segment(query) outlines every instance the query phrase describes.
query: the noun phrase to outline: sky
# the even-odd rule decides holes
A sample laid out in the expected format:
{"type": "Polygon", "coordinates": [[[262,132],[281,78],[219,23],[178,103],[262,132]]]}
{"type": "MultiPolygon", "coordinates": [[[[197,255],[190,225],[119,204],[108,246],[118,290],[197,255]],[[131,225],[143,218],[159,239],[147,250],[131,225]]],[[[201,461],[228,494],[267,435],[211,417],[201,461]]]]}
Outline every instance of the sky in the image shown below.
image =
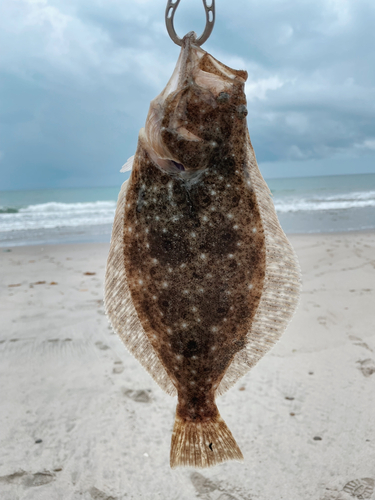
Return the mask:
{"type": "MultiPolygon", "coordinates": [[[[167,35],[164,19],[166,0],[1,0],[0,8],[0,190],[61,187],[119,186],[125,175],[118,172],[129,156],[135,153],[139,129],[144,125],[150,101],[165,87],[177,60],[179,49],[167,35]]],[[[216,0],[216,22],[213,33],[203,48],[224,63],[236,69],[247,69],[249,76],[246,86],[249,131],[262,173],[266,178],[364,173],[375,173],[375,0],[216,0]]],[[[181,0],[175,18],[175,29],[181,37],[192,29],[200,35],[204,28],[205,16],[201,0],[181,0]]]]}

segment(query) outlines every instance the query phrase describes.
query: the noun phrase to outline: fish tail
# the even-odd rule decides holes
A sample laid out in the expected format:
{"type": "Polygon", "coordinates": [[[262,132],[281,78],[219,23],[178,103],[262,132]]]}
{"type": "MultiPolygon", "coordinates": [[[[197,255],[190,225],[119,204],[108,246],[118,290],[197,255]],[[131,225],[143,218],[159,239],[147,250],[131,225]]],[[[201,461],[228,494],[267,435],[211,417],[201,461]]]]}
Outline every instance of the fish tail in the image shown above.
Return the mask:
{"type": "Polygon", "coordinates": [[[187,421],[177,415],[175,422],[172,436],[170,458],[170,465],[172,469],[180,466],[185,467],[206,468],[230,460],[243,461],[243,455],[229,429],[218,413],[215,418],[205,421],[199,422],[187,421]]]}

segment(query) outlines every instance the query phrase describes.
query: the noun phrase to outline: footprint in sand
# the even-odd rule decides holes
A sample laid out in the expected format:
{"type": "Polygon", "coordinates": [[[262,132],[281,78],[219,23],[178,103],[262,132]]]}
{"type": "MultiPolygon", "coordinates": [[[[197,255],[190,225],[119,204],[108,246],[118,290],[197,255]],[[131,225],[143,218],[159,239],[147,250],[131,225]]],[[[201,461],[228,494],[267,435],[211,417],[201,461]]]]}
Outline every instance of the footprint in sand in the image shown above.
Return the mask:
{"type": "Polygon", "coordinates": [[[353,345],[360,346],[358,347],[363,347],[372,352],[373,352],[373,349],[369,347],[369,345],[363,341],[362,340],[362,339],[358,337],[353,335],[349,335],[349,339],[353,341],[353,345]]]}
{"type": "Polygon", "coordinates": [[[205,500],[251,500],[251,497],[247,496],[243,496],[243,493],[239,496],[235,496],[227,490],[233,489],[230,487],[225,487],[222,482],[216,483],[199,473],[195,472],[190,475],[190,479],[193,485],[197,492],[197,496],[205,500]]]}
{"type": "Polygon", "coordinates": [[[356,499],[360,500],[371,499],[374,491],[374,487],[375,483],[374,479],[370,478],[362,478],[349,481],[343,487],[341,486],[339,480],[335,486],[327,487],[324,496],[319,499],[321,500],[345,500],[356,499]]]}
{"type": "Polygon", "coordinates": [[[360,364],[359,368],[364,376],[367,377],[371,376],[375,371],[375,361],[372,359],[369,358],[364,360],[359,360],[356,362],[360,364]]]}
{"type": "Polygon", "coordinates": [[[197,496],[210,494],[212,492],[219,489],[219,486],[211,481],[211,480],[206,478],[202,475],[198,473],[193,473],[190,477],[192,483],[196,490],[198,494],[199,495],[197,496]]]}
{"type": "Polygon", "coordinates": [[[24,471],[21,471],[5,476],[0,477],[0,482],[11,484],[21,484],[25,487],[37,487],[42,486],[51,482],[56,478],[55,474],[48,471],[39,472],[32,474],[24,471]]]}
{"type": "Polygon", "coordinates": [[[358,479],[350,481],[344,486],[343,491],[349,493],[352,497],[357,498],[360,500],[365,499],[370,499],[374,491],[375,481],[371,478],[361,478],[363,479],[358,479]]]}
{"type": "Polygon", "coordinates": [[[22,478],[27,474],[26,472],[21,470],[22,471],[15,472],[15,473],[4,476],[0,476],[0,483],[16,484],[20,484],[22,482],[22,478]]]}
{"type": "Polygon", "coordinates": [[[108,495],[102,491],[95,487],[91,487],[93,488],[90,488],[89,493],[90,494],[92,499],[95,500],[117,500],[117,497],[115,497],[108,495]]]}
{"type": "Polygon", "coordinates": [[[119,374],[123,372],[124,371],[124,367],[121,361],[115,361],[114,363],[115,365],[113,369],[113,373],[115,374],[119,374]]]}
{"type": "Polygon", "coordinates": [[[138,402],[147,403],[151,401],[151,391],[150,389],[146,390],[135,390],[127,389],[123,388],[122,391],[125,396],[131,399],[136,402],[138,402]]]}
{"type": "Polygon", "coordinates": [[[27,475],[24,481],[24,485],[27,487],[32,487],[41,486],[47,484],[51,482],[55,479],[55,475],[51,473],[47,472],[38,472],[40,473],[31,474],[27,475]]]}
{"type": "Polygon", "coordinates": [[[101,350],[106,350],[110,349],[110,347],[102,342],[101,341],[97,341],[96,343],[95,341],[95,345],[101,350]]]}

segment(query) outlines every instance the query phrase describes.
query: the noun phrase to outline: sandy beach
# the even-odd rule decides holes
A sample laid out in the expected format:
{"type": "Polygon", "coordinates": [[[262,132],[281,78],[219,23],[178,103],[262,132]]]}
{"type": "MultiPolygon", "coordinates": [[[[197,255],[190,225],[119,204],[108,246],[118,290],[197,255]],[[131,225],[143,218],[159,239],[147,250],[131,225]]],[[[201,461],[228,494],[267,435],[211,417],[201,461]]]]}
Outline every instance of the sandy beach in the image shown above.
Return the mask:
{"type": "Polygon", "coordinates": [[[229,463],[207,470],[180,469],[170,470],[169,451],[176,400],[165,394],[129,353],[109,327],[103,306],[103,284],[108,244],[88,244],[17,247],[0,250],[1,281],[0,386],[0,500],[7,500],[192,500],[346,500],[375,498],[375,321],[375,232],[293,235],[290,239],[299,258],[303,277],[303,290],[298,311],[278,345],[226,394],[217,400],[219,409],[244,454],[244,463],[229,463]]]}

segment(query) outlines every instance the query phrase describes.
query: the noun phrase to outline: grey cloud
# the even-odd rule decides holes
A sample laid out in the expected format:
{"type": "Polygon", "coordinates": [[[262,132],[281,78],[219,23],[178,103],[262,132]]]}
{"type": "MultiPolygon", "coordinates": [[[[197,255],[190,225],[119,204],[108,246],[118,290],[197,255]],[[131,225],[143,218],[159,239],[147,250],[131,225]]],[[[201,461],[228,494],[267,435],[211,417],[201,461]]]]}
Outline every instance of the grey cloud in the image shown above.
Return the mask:
{"type": "MultiPolygon", "coordinates": [[[[178,56],[178,49],[168,38],[164,25],[165,1],[143,0],[94,3],[84,0],[4,0],[0,6],[0,44],[7,49],[0,54],[0,81],[1,103],[0,116],[1,188],[61,186],[118,185],[124,178],[117,170],[135,150],[139,128],[143,126],[150,100],[165,86],[178,56]]],[[[247,85],[249,129],[258,159],[269,175],[310,175],[320,171],[339,174],[343,158],[352,159],[353,172],[375,170],[375,68],[373,50],[375,43],[375,5],[372,0],[329,0],[303,1],[279,0],[226,2],[217,0],[217,20],[214,32],[204,48],[230,66],[248,69],[249,77],[247,85]]],[[[201,1],[182,1],[176,16],[176,28],[180,35],[194,28],[198,33],[203,29],[204,17],[201,1]]],[[[350,170],[349,159],[344,170],[350,170]]]]}

